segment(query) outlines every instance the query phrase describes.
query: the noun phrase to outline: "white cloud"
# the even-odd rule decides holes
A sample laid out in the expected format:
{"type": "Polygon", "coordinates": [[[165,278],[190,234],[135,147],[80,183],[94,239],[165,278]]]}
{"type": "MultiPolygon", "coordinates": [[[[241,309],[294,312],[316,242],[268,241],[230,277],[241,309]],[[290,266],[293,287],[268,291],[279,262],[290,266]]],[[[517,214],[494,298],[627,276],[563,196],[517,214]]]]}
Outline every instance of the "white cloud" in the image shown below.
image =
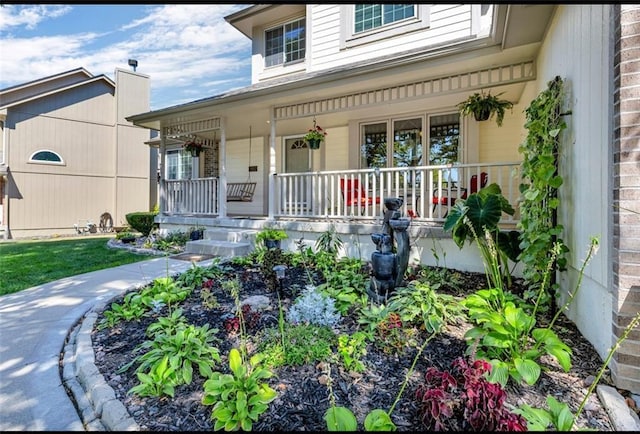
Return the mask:
{"type": "MultiPolygon", "coordinates": [[[[207,97],[227,90],[229,84],[237,83],[236,87],[250,83],[250,40],[224,20],[225,16],[243,8],[247,5],[215,4],[190,5],[174,4],[161,6],[135,5],[122,6],[121,14],[144,14],[142,18],[132,16],[130,22],[104,33],[75,33],[72,27],[64,34],[50,35],[27,38],[4,36],[0,43],[11,49],[1,49],[0,64],[1,88],[80,67],[94,74],[103,74],[112,77],[115,67],[128,68],[127,60],[134,57],[138,62],[137,71],[151,76],[152,106],[158,106],[153,96],[167,90],[178,91],[189,100],[207,97]],[[238,71],[245,69],[243,77],[238,77],[238,71]]],[[[22,26],[33,27],[46,20],[52,20],[69,12],[71,6],[30,6],[19,11],[13,7],[0,8],[0,29],[18,29],[22,26]]],[[[181,100],[160,102],[160,107],[185,102],[181,100]]]]}
{"type": "Polygon", "coordinates": [[[0,31],[6,31],[16,27],[24,26],[28,29],[33,29],[41,22],[47,19],[60,17],[71,11],[72,7],[68,5],[35,5],[29,6],[3,5],[0,9],[0,31]]]}

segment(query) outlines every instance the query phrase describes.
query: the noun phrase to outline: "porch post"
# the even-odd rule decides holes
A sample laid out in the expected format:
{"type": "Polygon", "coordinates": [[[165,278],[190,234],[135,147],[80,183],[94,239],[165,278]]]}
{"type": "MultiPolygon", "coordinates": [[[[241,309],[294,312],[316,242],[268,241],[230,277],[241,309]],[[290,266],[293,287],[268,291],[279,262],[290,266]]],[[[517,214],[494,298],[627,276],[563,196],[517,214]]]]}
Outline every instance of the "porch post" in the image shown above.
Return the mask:
{"type": "Polygon", "coordinates": [[[166,133],[164,128],[161,128],[160,143],[160,161],[159,168],[160,178],[159,185],[160,189],[159,196],[159,211],[160,215],[164,215],[167,210],[166,199],[166,184],[165,175],[166,153],[166,133]]]}
{"type": "Polygon", "coordinates": [[[220,117],[220,132],[219,157],[219,188],[217,197],[218,203],[218,214],[220,218],[227,218],[227,193],[226,195],[227,188],[226,165],[226,126],[225,117],[220,117]]]}
{"type": "Polygon", "coordinates": [[[267,220],[271,221],[275,220],[275,186],[276,164],[276,146],[275,142],[276,138],[276,122],[273,110],[272,113],[270,123],[271,128],[270,131],[269,173],[268,184],[268,215],[267,220]]]}

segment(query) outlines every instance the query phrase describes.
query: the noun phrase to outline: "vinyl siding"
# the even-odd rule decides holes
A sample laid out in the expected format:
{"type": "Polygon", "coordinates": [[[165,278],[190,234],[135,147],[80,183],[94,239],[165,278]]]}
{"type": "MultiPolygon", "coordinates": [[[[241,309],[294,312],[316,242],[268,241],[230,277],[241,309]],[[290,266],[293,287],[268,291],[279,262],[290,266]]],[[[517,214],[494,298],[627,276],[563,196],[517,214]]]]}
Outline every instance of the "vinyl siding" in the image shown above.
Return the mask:
{"type": "Polygon", "coordinates": [[[440,44],[471,35],[471,5],[430,5],[430,26],[426,29],[412,32],[341,50],[340,45],[340,27],[344,20],[341,16],[342,5],[315,5],[310,8],[312,26],[309,33],[311,52],[308,61],[308,71],[314,71],[332,68],[381,56],[390,55],[397,52],[440,44]]]}
{"type": "MultiPolygon", "coordinates": [[[[538,59],[538,93],[547,88],[547,82],[558,76],[563,79],[567,93],[567,109],[572,111],[572,115],[564,117],[568,127],[563,134],[560,152],[560,172],[565,181],[559,192],[560,201],[559,218],[565,229],[564,239],[571,251],[568,271],[560,274],[563,288],[573,290],[591,238],[597,236],[604,240],[608,237],[607,228],[608,215],[612,204],[609,147],[610,136],[609,125],[610,104],[609,87],[612,83],[607,66],[611,64],[609,57],[609,47],[603,45],[611,32],[608,12],[610,5],[580,5],[566,6],[560,5],[557,11],[538,59]],[[573,204],[585,204],[577,210],[573,204]]],[[[611,328],[602,325],[608,322],[612,311],[612,302],[609,290],[610,271],[608,267],[609,243],[603,241],[597,254],[586,268],[580,291],[582,295],[570,305],[569,315],[603,358],[611,344],[611,328]]]]}

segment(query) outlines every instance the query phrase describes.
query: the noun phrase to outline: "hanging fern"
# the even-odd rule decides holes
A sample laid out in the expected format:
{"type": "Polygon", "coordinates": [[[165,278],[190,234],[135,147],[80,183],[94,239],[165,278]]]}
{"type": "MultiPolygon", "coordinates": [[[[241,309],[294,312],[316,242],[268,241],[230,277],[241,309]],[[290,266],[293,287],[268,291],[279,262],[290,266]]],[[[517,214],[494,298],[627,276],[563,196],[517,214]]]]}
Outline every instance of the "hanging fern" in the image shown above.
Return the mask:
{"type": "MultiPolygon", "coordinates": [[[[555,77],[548,85],[548,89],[540,93],[526,110],[526,119],[525,128],[529,131],[525,141],[518,149],[523,156],[521,167],[523,181],[520,185],[520,206],[521,218],[518,227],[521,231],[520,239],[522,251],[519,258],[524,266],[523,276],[529,285],[530,291],[529,296],[535,294],[540,287],[555,242],[560,242],[561,252],[556,259],[555,266],[556,270],[566,270],[566,256],[568,249],[560,237],[563,231],[563,226],[557,223],[557,210],[560,203],[557,192],[564,179],[558,174],[558,151],[560,134],[566,127],[561,110],[564,95],[563,82],[560,77],[555,77]]],[[[542,303],[548,305],[558,286],[554,280],[548,289],[542,303]]]]}

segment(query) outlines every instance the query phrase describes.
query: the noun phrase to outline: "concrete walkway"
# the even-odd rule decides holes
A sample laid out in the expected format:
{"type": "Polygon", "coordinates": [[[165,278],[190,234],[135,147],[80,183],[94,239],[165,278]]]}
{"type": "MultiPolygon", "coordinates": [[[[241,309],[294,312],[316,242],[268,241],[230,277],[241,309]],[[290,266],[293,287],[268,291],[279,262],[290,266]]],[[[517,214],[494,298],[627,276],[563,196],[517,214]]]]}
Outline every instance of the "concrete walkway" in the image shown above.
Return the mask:
{"type": "Polygon", "coordinates": [[[84,427],[72,402],[62,384],[59,368],[59,360],[67,335],[77,321],[97,303],[111,298],[133,287],[144,285],[156,278],[183,272],[192,267],[190,262],[161,257],[66,278],[8,295],[0,296],[0,431],[85,431],[84,427]]]}

